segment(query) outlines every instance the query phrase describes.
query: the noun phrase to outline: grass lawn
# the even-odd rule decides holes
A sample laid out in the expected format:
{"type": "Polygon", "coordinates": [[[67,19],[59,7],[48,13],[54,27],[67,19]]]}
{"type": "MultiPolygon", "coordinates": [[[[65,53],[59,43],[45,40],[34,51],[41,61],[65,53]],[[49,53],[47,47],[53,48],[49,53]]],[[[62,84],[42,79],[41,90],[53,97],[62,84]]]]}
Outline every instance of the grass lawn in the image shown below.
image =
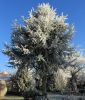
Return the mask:
{"type": "Polygon", "coordinates": [[[24,98],[20,96],[7,96],[3,97],[0,97],[0,100],[24,100],[24,98]]]}

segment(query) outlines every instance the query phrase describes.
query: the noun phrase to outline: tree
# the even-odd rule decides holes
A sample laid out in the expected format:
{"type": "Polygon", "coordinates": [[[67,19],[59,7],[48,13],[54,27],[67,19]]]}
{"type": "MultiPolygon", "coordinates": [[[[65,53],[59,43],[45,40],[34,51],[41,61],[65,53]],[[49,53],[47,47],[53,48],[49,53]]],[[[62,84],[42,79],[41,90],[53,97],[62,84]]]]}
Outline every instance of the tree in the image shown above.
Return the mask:
{"type": "Polygon", "coordinates": [[[58,69],[56,73],[56,71],[52,74],[48,76],[47,81],[47,90],[51,92],[56,92],[54,91],[63,92],[65,89],[67,84],[67,80],[65,76],[66,76],[65,68],[64,70],[62,69],[58,69]]]}
{"type": "Polygon", "coordinates": [[[27,91],[34,90],[35,86],[35,82],[32,71],[28,70],[28,68],[27,67],[23,68],[25,67],[20,67],[16,73],[12,78],[11,81],[12,79],[12,90],[13,88],[16,92],[17,93],[21,93],[22,94],[27,91]]]}
{"type": "Polygon", "coordinates": [[[36,8],[36,10],[32,10],[29,14],[29,16],[27,19],[23,18],[23,25],[20,25],[15,23],[15,25],[13,28],[12,36],[11,41],[11,45],[5,45],[6,49],[4,52],[5,54],[9,56],[9,62],[12,68],[13,67],[19,69],[23,65],[24,68],[32,68],[40,77],[42,81],[42,93],[46,95],[46,91],[47,77],[53,73],[59,69],[57,68],[64,68],[70,64],[72,62],[67,60],[72,57],[71,56],[73,49],[70,45],[70,40],[71,40],[74,29],[73,25],[70,25],[64,21],[66,21],[66,16],[63,15],[63,14],[60,16],[56,14],[56,11],[51,8],[49,4],[45,4],[43,3],[36,8]]]}
{"type": "Polygon", "coordinates": [[[61,69],[60,70],[59,69],[57,73],[55,73],[55,78],[54,76],[55,80],[55,89],[61,92],[62,94],[64,92],[67,84],[67,81],[65,76],[65,72],[61,69]]]}
{"type": "Polygon", "coordinates": [[[82,55],[78,52],[74,52],[72,55],[72,59],[71,57],[72,61],[74,58],[74,60],[70,66],[68,68],[70,75],[70,76],[67,86],[68,87],[72,90],[70,91],[74,91],[76,94],[78,91],[77,86],[78,76],[79,72],[84,68],[85,64],[85,63],[83,63],[80,59],[84,56],[80,56],[82,55]],[[80,60],[80,61],[79,62],[79,60],[80,60]]]}

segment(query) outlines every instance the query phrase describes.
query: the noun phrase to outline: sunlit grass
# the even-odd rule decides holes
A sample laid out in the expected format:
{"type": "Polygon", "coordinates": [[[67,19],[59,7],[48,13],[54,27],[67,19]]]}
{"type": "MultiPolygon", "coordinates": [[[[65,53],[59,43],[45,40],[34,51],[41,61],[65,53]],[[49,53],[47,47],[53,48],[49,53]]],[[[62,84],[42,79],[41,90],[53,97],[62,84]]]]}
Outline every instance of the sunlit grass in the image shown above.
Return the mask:
{"type": "Polygon", "coordinates": [[[24,100],[24,98],[20,96],[7,96],[3,97],[0,97],[0,100],[24,100]]]}

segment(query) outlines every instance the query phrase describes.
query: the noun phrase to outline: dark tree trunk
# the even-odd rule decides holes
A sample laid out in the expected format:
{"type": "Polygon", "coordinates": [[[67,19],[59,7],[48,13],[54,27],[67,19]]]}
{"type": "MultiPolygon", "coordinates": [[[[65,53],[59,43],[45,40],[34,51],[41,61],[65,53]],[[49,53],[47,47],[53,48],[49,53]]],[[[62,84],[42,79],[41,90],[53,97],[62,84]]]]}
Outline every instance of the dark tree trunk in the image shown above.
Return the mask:
{"type": "Polygon", "coordinates": [[[47,77],[44,75],[42,78],[42,91],[43,95],[46,95],[47,93],[46,82],[47,84],[47,77]]]}
{"type": "Polygon", "coordinates": [[[42,78],[42,94],[45,99],[46,100],[48,100],[47,95],[47,76],[44,74],[42,78]]]}
{"type": "Polygon", "coordinates": [[[72,89],[76,94],[77,92],[77,84],[75,80],[73,78],[72,83],[72,89]]]}
{"type": "Polygon", "coordinates": [[[72,91],[76,93],[78,92],[77,85],[77,78],[75,74],[72,74],[72,76],[70,80],[70,84],[71,90],[72,91]]]}

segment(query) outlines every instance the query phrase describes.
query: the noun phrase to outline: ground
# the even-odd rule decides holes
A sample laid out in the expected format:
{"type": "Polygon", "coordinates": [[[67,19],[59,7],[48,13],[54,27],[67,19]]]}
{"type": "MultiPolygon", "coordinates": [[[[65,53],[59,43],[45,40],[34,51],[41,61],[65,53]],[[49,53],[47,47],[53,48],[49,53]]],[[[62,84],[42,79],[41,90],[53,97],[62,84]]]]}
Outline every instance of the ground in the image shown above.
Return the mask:
{"type": "Polygon", "coordinates": [[[0,97],[0,100],[3,100],[1,99],[6,100],[24,100],[24,98],[20,96],[6,96],[4,97],[0,97]]]}

